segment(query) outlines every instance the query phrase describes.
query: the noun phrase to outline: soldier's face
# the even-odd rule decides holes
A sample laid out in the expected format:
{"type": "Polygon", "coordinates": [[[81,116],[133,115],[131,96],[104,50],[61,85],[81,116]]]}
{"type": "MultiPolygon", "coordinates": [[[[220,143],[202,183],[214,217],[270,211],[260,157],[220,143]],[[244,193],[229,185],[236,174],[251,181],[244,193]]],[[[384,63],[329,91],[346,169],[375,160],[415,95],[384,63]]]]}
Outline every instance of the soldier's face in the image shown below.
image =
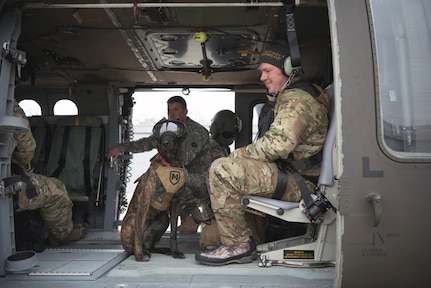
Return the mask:
{"type": "Polygon", "coordinates": [[[181,104],[182,103],[175,102],[173,103],[168,104],[168,119],[171,120],[178,120],[184,123],[186,122],[188,110],[183,108],[181,104]]]}
{"type": "Polygon", "coordinates": [[[276,94],[282,89],[288,78],[279,68],[271,64],[265,63],[261,63],[259,69],[261,73],[260,81],[264,83],[267,89],[269,94],[276,94]]]}

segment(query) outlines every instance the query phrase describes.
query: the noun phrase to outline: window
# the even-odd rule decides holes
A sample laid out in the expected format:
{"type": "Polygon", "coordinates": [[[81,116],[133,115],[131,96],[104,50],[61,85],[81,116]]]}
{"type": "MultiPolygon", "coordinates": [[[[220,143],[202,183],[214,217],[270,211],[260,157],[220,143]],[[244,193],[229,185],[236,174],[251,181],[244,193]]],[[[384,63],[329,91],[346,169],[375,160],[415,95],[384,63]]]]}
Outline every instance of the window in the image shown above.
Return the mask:
{"type": "Polygon", "coordinates": [[[27,117],[36,116],[41,116],[42,114],[41,106],[35,100],[29,99],[24,99],[19,102],[19,106],[23,109],[27,117]]]}
{"type": "Polygon", "coordinates": [[[374,33],[374,43],[377,63],[379,118],[380,141],[385,151],[401,160],[418,160],[431,158],[431,82],[429,78],[431,74],[431,1],[415,0],[408,1],[400,0],[371,0],[370,4],[374,33]]]}
{"type": "Polygon", "coordinates": [[[77,106],[73,101],[66,99],[60,99],[62,100],[58,100],[54,105],[53,111],[55,116],[64,115],[78,115],[78,110],[77,106]]]}

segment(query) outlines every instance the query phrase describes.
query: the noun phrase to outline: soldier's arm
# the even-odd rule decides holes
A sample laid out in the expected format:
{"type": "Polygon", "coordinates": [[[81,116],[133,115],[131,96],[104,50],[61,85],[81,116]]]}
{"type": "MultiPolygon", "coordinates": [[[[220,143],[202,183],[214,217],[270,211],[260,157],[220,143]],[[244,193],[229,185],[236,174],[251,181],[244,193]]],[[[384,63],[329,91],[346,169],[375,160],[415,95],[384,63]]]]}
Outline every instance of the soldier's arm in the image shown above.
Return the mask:
{"type": "Polygon", "coordinates": [[[302,134],[309,127],[309,114],[304,104],[302,96],[307,95],[311,97],[308,93],[301,91],[303,95],[294,96],[292,93],[298,93],[298,90],[294,91],[290,91],[281,95],[282,99],[278,99],[279,102],[274,120],[269,129],[264,135],[253,143],[235,150],[231,153],[229,157],[238,157],[272,162],[278,159],[287,159],[289,154],[294,150],[300,142],[302,134]]]}
{"type": "MultiPolygon", "coordinates": [[[[28,131],[24,133],[15,133],[13,136],[16,142],[16,147],[13,153],[12,158],[12,162],[16,163],[22,167],[26,166],[30,164],[35,152],[36,146],[36,142],[31,131],[30,123],[28,126],[28,131]]],[[[28,121],[24,111],[18,104],[14,99],[13,116],[16,117],[22,118],[28,121]]]]}
{"type": "Polygon", "coordinates": [[[157,146],[157,139],[152,134],[150,137],[142,138],[138,140],[135,141],[125,142],[118,144],[119,152],[125,152],[138,153],[143,152],[150,151],[156,148],[157,146]]]}

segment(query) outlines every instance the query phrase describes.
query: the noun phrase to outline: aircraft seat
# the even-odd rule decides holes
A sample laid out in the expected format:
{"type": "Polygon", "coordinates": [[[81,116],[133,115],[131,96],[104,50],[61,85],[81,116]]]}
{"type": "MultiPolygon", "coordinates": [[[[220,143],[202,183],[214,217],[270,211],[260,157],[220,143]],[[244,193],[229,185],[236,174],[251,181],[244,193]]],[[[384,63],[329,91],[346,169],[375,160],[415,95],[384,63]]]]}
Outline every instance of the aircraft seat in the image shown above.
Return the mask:
{"type": "Polygon", "coordinates": [[[64,116],[57,119],[56,126],[53,131],[50,154],[48,159],[47,168],[47,176],[55,177],[60,179],[65,183],[70,197],[73,202],[88,202],[93,195],[96,180],[99,174],[97,167],[102,168],[101,161],[103,157],[104,141],[104,126],[101,118],[93,116],[64,116]]]}

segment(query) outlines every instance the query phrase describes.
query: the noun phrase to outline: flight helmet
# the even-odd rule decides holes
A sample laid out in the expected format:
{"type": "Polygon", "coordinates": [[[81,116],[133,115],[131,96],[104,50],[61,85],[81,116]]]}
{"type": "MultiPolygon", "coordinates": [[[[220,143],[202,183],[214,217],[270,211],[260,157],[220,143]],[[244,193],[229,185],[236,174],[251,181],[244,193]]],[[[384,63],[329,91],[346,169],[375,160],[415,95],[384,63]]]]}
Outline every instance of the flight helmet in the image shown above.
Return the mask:
{"type": "Polygon", "coordinates": [[[218,142],[220,145],[225,146],[231,145],[241,130],[242,128],[242,122],[237,115],[233,112],[229,110],[222,110],[217,112],[213,118],[210,128],[210,132],[214,140],[218,142]]]}

